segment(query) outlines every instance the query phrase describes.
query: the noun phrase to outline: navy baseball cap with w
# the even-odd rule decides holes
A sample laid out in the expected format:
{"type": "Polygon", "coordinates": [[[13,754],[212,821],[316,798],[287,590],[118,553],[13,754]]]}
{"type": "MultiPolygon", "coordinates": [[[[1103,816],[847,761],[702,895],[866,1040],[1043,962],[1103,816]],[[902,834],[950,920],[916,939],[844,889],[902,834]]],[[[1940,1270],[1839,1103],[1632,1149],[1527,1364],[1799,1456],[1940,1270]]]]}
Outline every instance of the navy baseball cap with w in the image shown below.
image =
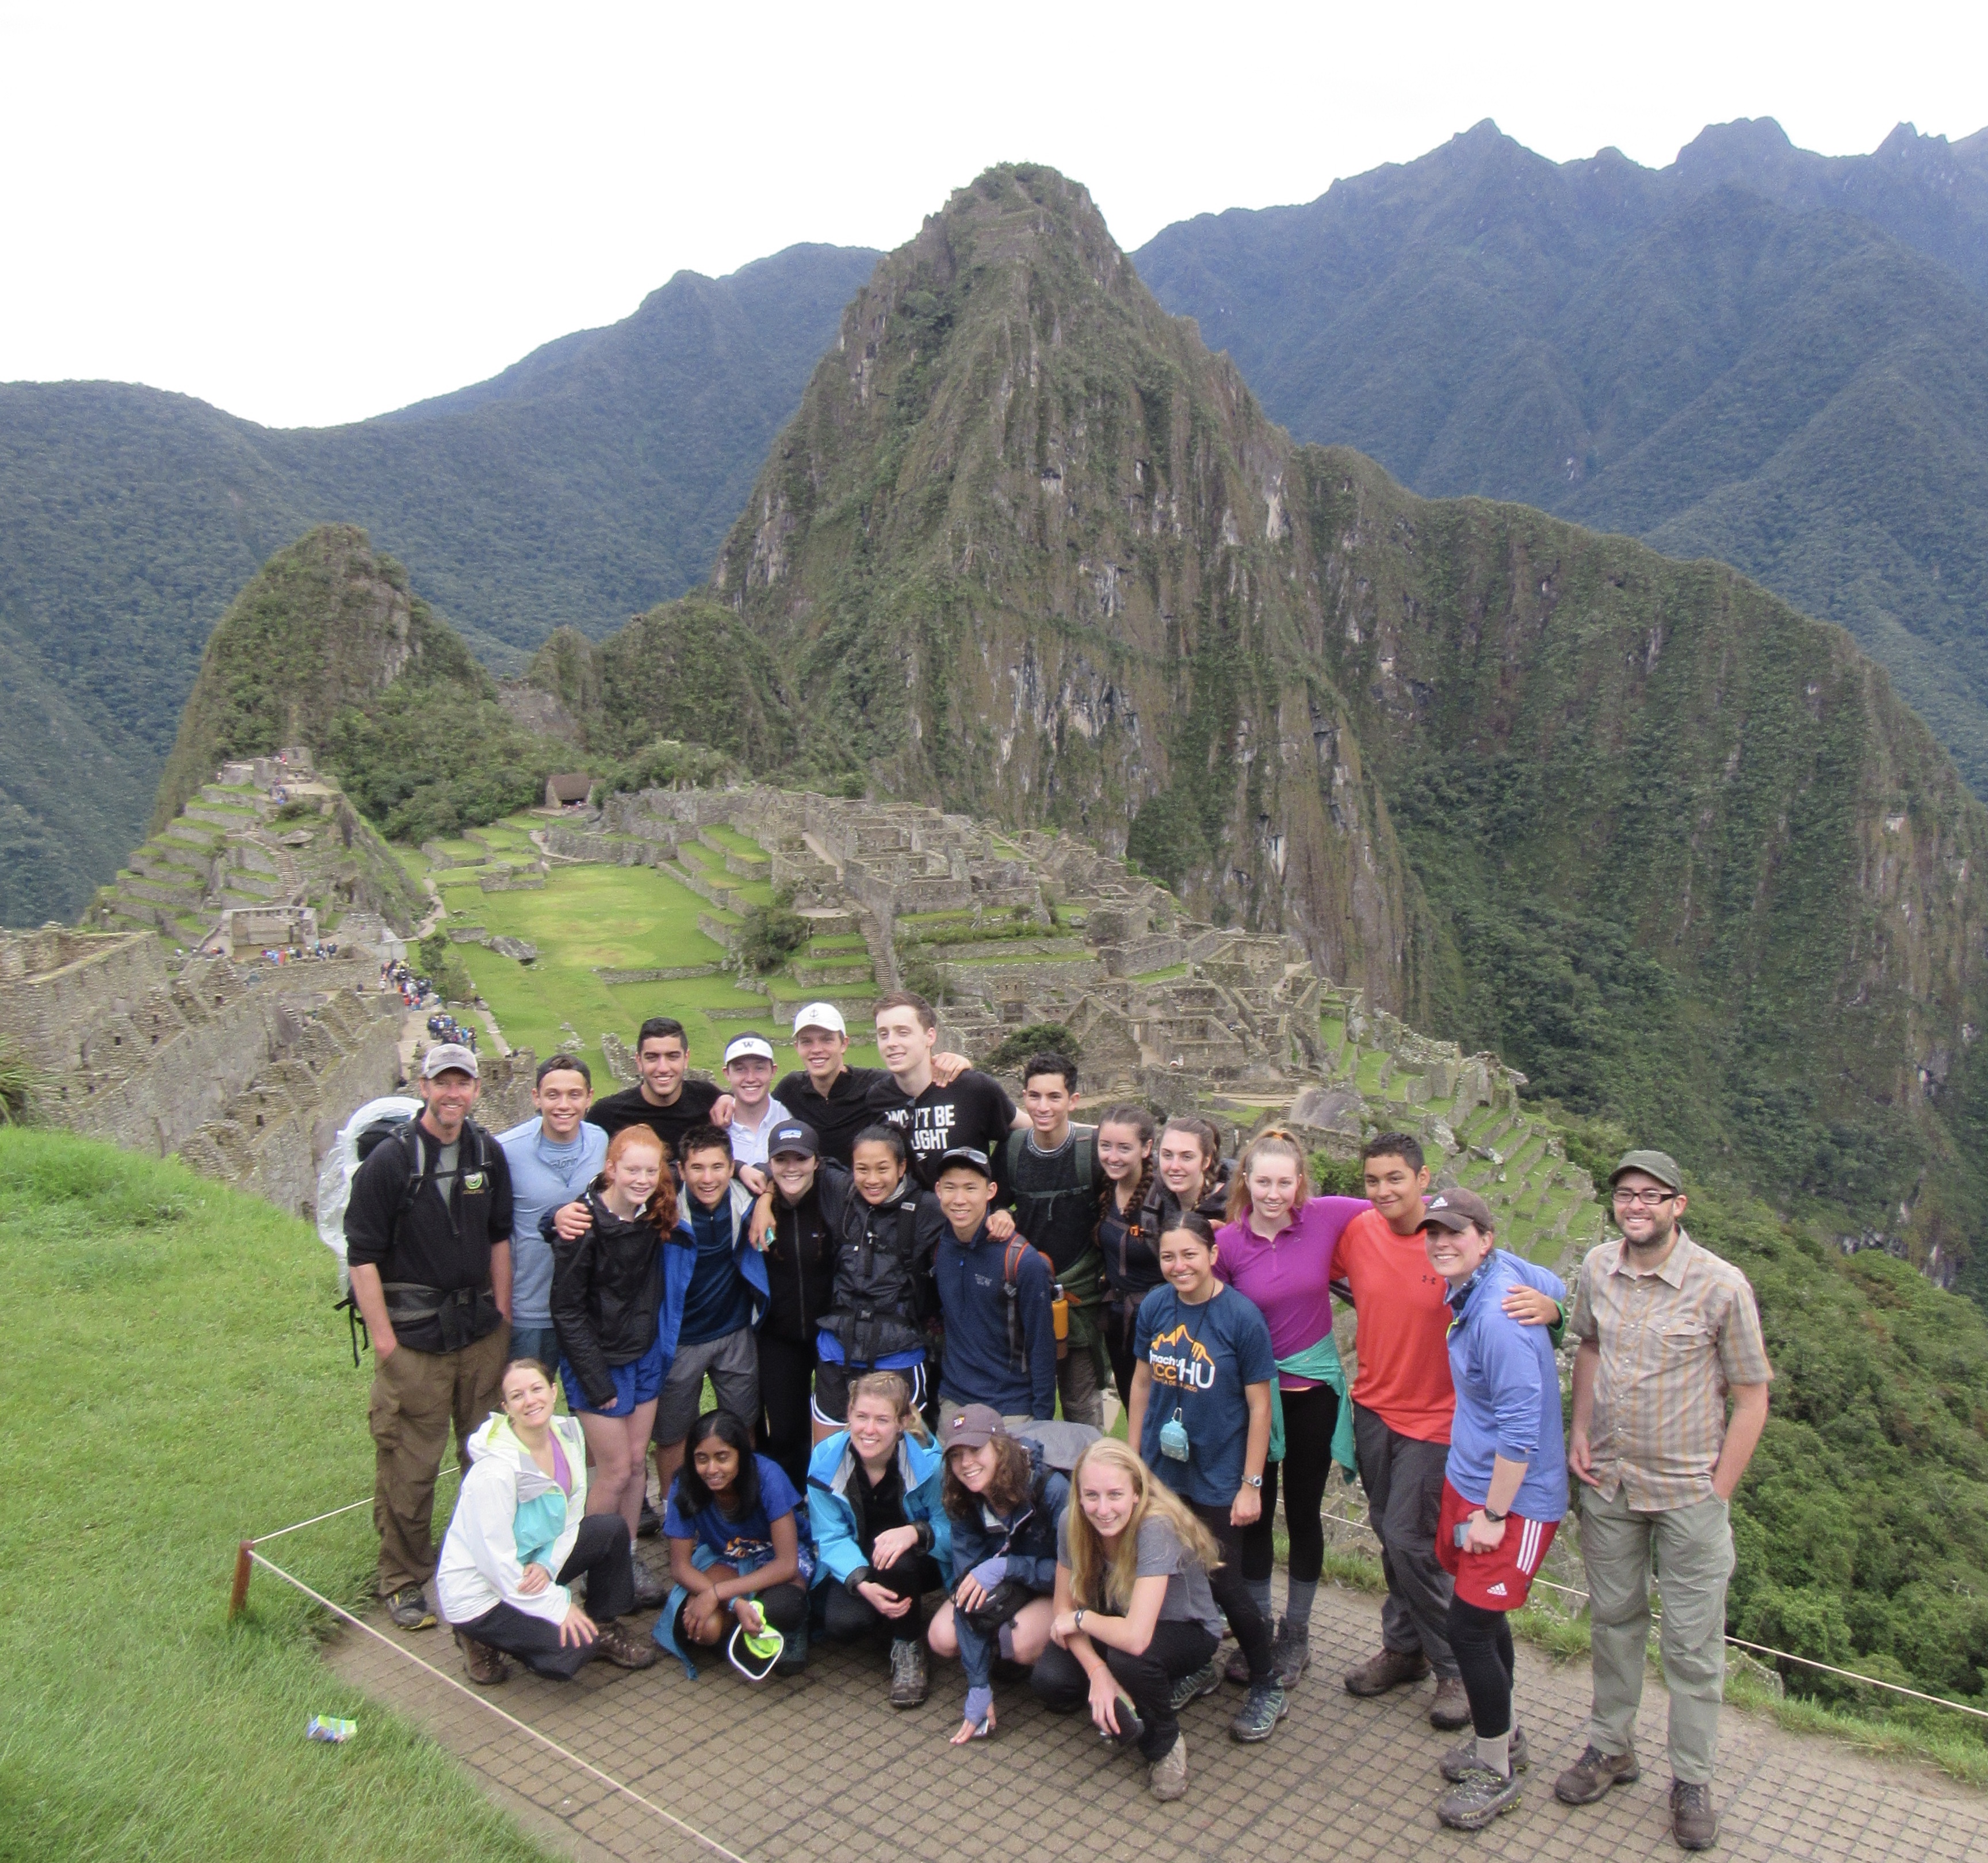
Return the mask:
{"type": "Polygon", "coordinates": [[[803,1121],[791,1121],[778,1124],[769,1135],[767,1148],[769,1158],[785,1155],[813,1158],[819,1155],[818,1137],[813,1128],[803,1121]]]}

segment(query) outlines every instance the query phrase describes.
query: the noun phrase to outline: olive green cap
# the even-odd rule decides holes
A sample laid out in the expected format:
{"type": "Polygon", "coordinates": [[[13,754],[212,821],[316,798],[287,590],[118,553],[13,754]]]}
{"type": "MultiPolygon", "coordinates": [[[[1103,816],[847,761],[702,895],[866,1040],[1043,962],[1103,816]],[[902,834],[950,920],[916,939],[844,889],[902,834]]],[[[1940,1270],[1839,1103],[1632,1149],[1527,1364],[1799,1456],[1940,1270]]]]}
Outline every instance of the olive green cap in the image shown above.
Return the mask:
{"type": "Polygon", "coordinates": [[[1674,1194],[1682,1192],[1684,1186],[1681,1172],[1675,1160],[1668,1154],[1658,1150],[1633,1150],[1625,1154],[1611,1173],[1609,1180],[1611,1187],[1628,1172],[1639,1172],[1655,1179],[1674,1194]]]}

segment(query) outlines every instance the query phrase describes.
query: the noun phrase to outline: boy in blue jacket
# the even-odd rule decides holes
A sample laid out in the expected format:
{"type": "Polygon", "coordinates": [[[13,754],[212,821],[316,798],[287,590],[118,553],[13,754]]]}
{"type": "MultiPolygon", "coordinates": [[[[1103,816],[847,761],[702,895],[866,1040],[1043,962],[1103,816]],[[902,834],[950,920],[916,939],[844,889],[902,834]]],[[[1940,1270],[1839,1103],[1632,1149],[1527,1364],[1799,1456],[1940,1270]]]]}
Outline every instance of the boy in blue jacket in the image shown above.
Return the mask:
{"type": "Polygon", "coordinates": [[[1048,1258],[1019,1238],[998,1241],[988,1234],[987,1216],[996,1190],[994,1168],[987,1155],[976,1149],[958,1146],[942,1154],[935,1175],[935,1194],[952,1232],[940,1243],[935,1266],[938,1300],[945,1323],[945,1344],[939,1385],[941,1439],[960,1408],[984,1405],[1017,1429],[1034,1418],[1053,1419],[1057,1398],[1057,1358],[1052,1303],[1053,1290],[1048,1258]]]}

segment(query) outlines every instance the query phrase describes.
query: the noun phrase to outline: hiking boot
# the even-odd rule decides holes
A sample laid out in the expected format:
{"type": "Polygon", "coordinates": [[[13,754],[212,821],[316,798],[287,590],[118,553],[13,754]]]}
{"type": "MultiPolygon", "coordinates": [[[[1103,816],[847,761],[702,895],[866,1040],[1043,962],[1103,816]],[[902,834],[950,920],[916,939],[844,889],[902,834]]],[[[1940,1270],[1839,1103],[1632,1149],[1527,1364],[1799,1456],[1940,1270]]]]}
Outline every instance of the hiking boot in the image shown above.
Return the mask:
{"type": "Polygon", "coordinates": [[[1640,1767],[1633,1750],[1621,1755],[1605,1754],[1591,1743],[1573,1765],[1561,1773],[1554,1784],[1555,1795],[1561,1802],[1576,1805],[1593,1803],[1606,1796],[1611,1787],[1634,1782],[1640,1777],[1640,1767]]]}
{"type": "Polygon", "coordinates": [[[1283,1685],[1273,1675],[1267,1682],[1251,1685],[1244,1703],[1231,1724],[1232,1737],[1239,1743],[1253,1743],[1269,1740],[1276,1725],[1289,1712],[1288,1699],[1283,1685]]]}
{"type": "Polygon", "coordinates": [[[615,1667],[631,1670],[645,1669],[657,1662],[661,1652],[652,1637],[637,1631],[623,1621],[618,1619],[600,1629],[597,1642],[600,1655],[615,1667]]]}
{"type": "Polygon", "coordinates": [[[894,1640],[891,1647],[891,1682],[889,1693],[890,1705],[897,1709],[909,1709],[921,1705],[928,1697],[928,1688],[925,1648],[921,1642],[902,1638],[894,1640]]]}
{"type": "Polygon", "coordinates": [[[650,1538],[660,1537],[661,1523],[654,1506],[645,1493],[639,1512],[637,1533],[637,1538],[650,1538]]]}
{"type": "Polygon", "coordinates": [[[1175,1682],[1170,1700],[1170,1711],[1176,1716],[1193,1701],[1219,1691],[1223,1678],[1212,1658],[1197,1670],[1175,1682]]]}
{"type": "Polygon", "coordinates": [[[1437,1814],[1440,1823],[1458,1830],[1476,1831],[1486,1827],[1499,1816],[1518,1807],[1521,1799],[1521,1788],[1516,1773],[1503,1777],[1483,1765],[1472,1763],[1438,1803],[1437,1814]]]}
{"type": "Polygon", "coordinates": [[[502,1652],[490,1645],[471,1638],[459,1628],[454,1631],[455,1640],[462,1653],[465,1672],[471,1682],[482,1686],[495,1686],[507,1681],[510,1669],[502,1652]]]}
{"type": "Polygon", "coordinates": [[[1689,1784],[1674,1780],[1671,1790],[1670,1804],[1674,1839],[1681,1848],[1696,1851],[1710,1848],[1717,1843],[1719,1824],[1709,1785],[1689,1784]]]}
{"type": "Polygon", "coordinates": [[[1440,1730],[1453,1731],[1470,1725],[1471,1716],[1467,1696],[1460,1677],[1439,1677],[1435,1696],[1427,1716],[1432,1726],[1440,1730]]]}
{"type": "Polygon", "coordinates": [[[421,1584],[403,1585],[384,1600],[389,1617],[396,1627],[409,1632],[433,1627],[438,1621],[421,1584]]]}
{"type": "Polygon", "coordinates": [[[1273,1664],[1279,1679],[1287,1692],[1295,1688],[1309,1662],[1308,1625],[1301,1622],[1294,1625],[1287,1615],[1279,1619],[1273,1648],[1273,1664]]]}
{"type": "Polygon", "coordinates": [[[1229,1657],[1222,1671],[1223,1679],[1232,1685],[1246,1685],[1249,1680],[1249,1669],[1247,1658],[1239,1646],[1229,1657]]]}
{"type": "Polygon", "coordinates": [[[785,1638],[782,1654],[773,1666],[775,1676],[785,1677],[799,1674],[804,1669],[809,1651],[809,1626],[804,1618],[799,1628],[785,1638]]]}
{"type": "Polygon", "coordinates": [[[1186,1749],[1184,1734],[1177,1734],[1174,1744],[1161,1759],[1151,1764],[1148,1777],[1149,1788],[1155,1798],[1169,1802],[1185,1797],[1188,1784],[1186,1749]]]}
{"type": "Polygon", "coordinates": [[[1358,1697],[1378,1696],[1398,1686],[1420,1681],[1429,1673],[1429,1663],[1419,1652],[1410,1654],[1384,1648],[1378,1655],[1344,1673],[1343,1682],[1347,1692],[1358,1697]]]}
{"type": "Polygon", "coordinates": [[[661,1605],[667,1597],[669,1587],[655,1576],[646,1562],[638,1557],[632,1557],[633,1608],[639,1610],[654,1608],[661,1605]]]}
{"type": "MultiPolygon", "coordinates": [[[[1449,1751],[1439,1764],[1442,1778],[1452,1783],[1460,1782],[1466,1772],[1478,1763],[1475,1736],[1467,1737],[1449,1751]]],[[[1514,1728],[1508,1752],[1513,1774],[1528,1770],[1530,1763],[1528,1743],[1523,1729],[1514,1728]]]]}

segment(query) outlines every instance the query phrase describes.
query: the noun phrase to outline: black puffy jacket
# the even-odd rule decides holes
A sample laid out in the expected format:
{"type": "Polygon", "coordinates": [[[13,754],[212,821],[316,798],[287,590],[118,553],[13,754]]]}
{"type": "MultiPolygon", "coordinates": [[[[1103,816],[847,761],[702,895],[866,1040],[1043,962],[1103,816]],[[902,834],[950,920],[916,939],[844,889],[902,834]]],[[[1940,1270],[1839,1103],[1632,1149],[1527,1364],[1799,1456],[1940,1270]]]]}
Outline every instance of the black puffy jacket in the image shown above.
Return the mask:
{"type": "Polygon", "coordinates": [[[872,1206],[852,1189],[836,1217],[837,1250],[832,1307],[820,1324],[841,1343],[847,1364],[873,1366],[881,1357],[927,1347],[924,1321],[937,1313],[932,1269],[939,1243],[952,1231],[935,1197],[907,1175],[883,1203],[872,1206]]]}
{"type": "MultiPolygon", "coordinates": [[[[553,1210],[547,1210],[539,1227],[553,1252],[553,1273],[549,1305],[561,1354],[571,1364],[591,1405],[604,1409],[615,1401],[610,1368],[635,1362],[654,1345],[659,1332],[663,1292],[662,1249],[666,1243],[646,1216],[627,1220],[616,1216],[600,1200],[598,1180],[586,1196],[593,1225],[585,1236],[570,1243],[560,1239],[553,1228],[553,1210]]],[[[680,1246],[695,1246],[678,1229],[671,1238],[680,1246]]]]}

